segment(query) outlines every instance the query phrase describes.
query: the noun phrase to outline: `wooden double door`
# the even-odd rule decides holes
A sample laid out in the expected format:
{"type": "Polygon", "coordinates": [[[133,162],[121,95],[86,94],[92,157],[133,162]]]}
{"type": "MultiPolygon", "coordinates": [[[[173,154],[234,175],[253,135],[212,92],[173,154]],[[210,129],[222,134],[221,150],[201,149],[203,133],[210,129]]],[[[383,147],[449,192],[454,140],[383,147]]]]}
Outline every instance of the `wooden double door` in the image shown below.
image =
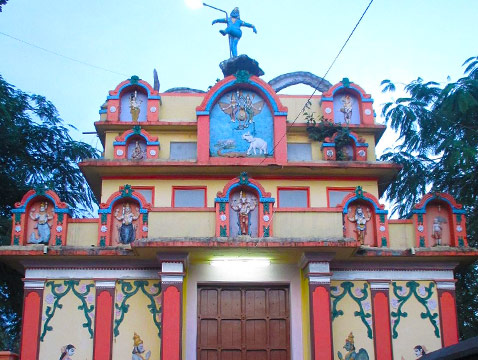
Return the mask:
{"type": "Polygon", "coordinates": [[[198,317],[197,360],[290,360],[289,291],[288,286],[212,286],[198,286],[198,317]]]}

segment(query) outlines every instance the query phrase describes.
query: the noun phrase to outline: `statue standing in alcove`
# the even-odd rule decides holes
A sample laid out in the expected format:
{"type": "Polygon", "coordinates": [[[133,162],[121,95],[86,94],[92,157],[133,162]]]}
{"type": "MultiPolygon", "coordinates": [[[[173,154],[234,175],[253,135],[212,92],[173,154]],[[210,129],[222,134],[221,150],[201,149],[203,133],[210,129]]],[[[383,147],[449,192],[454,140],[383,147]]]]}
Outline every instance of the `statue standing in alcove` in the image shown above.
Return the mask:
{"type": "Polygon", "coordinates": [[[231,207],[234,211],[238,212],[239,221],[239,225],[240,235],[249,235],[249,214],[256,208],[257,204],[256,199],[252,199],[248,198],[244,195],[242,191],[240,193],[239,202],[236,198],[231,205],[231,207]]]}
{"type": "Polygon", "coordinates": [[[134,214],[132,211],[129,203],[123,204],[123,210],[121,216],[119,213],[119,208],[116,209],[114,215],[117,220],[122,222],[121,226],[118,227],[120,236],[120,242],[124,244],[129,244],[135,240],[135,227],[132,222],[139,218],[139,208],[136,209],[138,213],[134,214]]]}

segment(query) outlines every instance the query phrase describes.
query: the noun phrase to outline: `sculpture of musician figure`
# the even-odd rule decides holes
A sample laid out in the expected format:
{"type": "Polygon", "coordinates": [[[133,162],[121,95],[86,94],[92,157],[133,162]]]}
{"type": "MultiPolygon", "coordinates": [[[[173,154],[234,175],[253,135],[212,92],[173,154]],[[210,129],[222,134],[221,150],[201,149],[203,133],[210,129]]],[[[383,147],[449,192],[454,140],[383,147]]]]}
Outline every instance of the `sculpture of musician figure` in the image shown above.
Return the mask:
{"type": "Polygon", "coordinates": [[[129,101],[130,107],[130,112],[132,117],[132,121],[134,122],[138,122],[138,120],[140,112],[140,104],[143,102],[137,98],[137,91],[134,91],[134,93],[132,93],[131,92],[129,101]]]}
{"type": "Polygon", "coordinates": [[[231,207],[234,211],[238,212],[239,221],[239,225],[240,235],[249,235],[249,214],[256,208],[257,204],[256,199],[252,199],[248,198],[244,195],[242,191],[240,192],[239,203],[236,198],[231,205],[231,207]]]}
{"type": "Polygon", "coordinates": [[[366,223],[371,220],[371,215],[369,210],[367,207],[367,218],[365,215],[362,208],[363,207],[357,206],[355,210],[355,216],[352,218],[348,217],[348,221],[356,223],[356,230],[358,238],[359,241],[361,245],[364,245],[364,242],[366,230],[366,223]]]}
{"type": "Polygon", "coordinates": [[[41,202],[39,212],[35,213],[35,208],[32,208],[29,215],[32,220],[36,222],[34,229],[37,229],[38,237],[35,236],[35,231],[33,231],[28,242],[34,244],[48,244],[50,239],[51,232],[50,230],[51,226],[48,222],[53,219],[53,215],[47,213],[48,202],[41,202]]]}
{"type": "Polygon", "coordinates": [[[252,29],[254,33],[257,33],[255,26],[246,22],[242,21],[240,18],[239,8],[235,7],[231,12],[228,17],[226,12],[226,18],[221,19],[217,19],[212,22],[212,25],[219,23],[223,23],[227,24],[226,30],[221,30],[219,31],[223,36],[228,35],[229,37],[230,57],[232,58],[237,56],[237,45],[242,35],[241,27],[244,26],[252,29]]]}
{"type": "Polygon", "coordinates": [[[135,215],[132,211],[128,202],[123,205],[123,210],[121,216],[119,213],[119,208],[116,209],[114,215],[117,220],[122,222],[121,226],[118,226],[120,237],[120,242],[124,244],[128,244],[134,241],[135,237],[136,228],[132,223],[139,218],[139,208],[136,208],[137,213],[135,215]]]}
{"type": "Polygon", "coordinates": [[[344,115],[344,122],[349,125],[352,117],[352,103],[353,101],[351,96],[350,95],[346,95],[342,97],[341,101],[343,105],[343,107],[339,109],[344,115]]]}

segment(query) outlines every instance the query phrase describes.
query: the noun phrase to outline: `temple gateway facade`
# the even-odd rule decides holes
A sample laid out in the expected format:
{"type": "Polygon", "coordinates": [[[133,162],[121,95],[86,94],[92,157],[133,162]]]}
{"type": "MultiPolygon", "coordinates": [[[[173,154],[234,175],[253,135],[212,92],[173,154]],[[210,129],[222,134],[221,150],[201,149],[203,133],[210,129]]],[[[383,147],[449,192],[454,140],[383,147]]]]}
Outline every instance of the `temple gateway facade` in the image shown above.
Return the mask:
{"type": "Polygon", "coordinates": [[[30,191],[15,205],[11,246],[0,247],[0,255],[24,271],[24,306],[21,349],[21,360],[71,359],[76,360],[176,360],[290,360],[351,359],[409,360],[458,341],[454,270],[459,262],[475,260],[478,253],[467,246],[464,210],[447,193],[426,194],[407,220],[392,220],[379,199],[401,167],[376,160],[375,147],[386,127],[376,123],[372,97],[360,86],[346,79],[333,85],[308,73],[285,74],[267,83],[260,78],[261,72],[240,62],[229,67],[224,78],[206,92],[182,88],[162,92],[135,76],[122,82],[109,92],[95,127],[104,148],[103,157],[78,164],[100,203],[97,218],[72,219],[70,207],[52,191],[30,191]],[[320,94],[312,97],[307,112],[338,131],[320,141],[310,140],[310,116],[297,115],[310,96],[276,94],[279,90],[297,82],[318,86],[320,94]]]}

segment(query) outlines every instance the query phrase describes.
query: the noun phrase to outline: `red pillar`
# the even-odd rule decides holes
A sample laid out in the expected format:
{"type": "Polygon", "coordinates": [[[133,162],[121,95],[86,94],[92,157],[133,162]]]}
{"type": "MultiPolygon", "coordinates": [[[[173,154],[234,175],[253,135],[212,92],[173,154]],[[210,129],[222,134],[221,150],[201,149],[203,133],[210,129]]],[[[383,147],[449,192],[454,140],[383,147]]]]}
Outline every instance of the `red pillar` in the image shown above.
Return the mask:
{"type": "Polygon", "coordinates": [[[96,306],[95,321],[94,344],[94,360],[112,360],[112,339],[113,317],[115,283],[114,280],[112,281],[96,281],[96,306]]]}
{"type": "Polygon", "coordinates": [[[330,284],[312,284],[309,285],[311,310],[311,329],[312,351],[312,357],[314,360],[333,359],[333,347],[331,323],[330,296],[330,284]]]}
{"type": "Polygon", "coordinates": [[[455,297],[454,283],[450,284],[443,284],[437,283],[439,303],[440,313],[440,323],[442,338],[442,342],[443,348],[458,343],[458,332],[457,313],[455,297]]]}
{"type": "Polygon", "coordinates": [[[393,360],[391,333],[390,313],[389,302],[389,282],[371,282],[371,290],[373,306],[373,326],[375,353],[377,360],[393,360]]]}
{"type": "Polygon", "coordinates": [[[39,343],[41,320],[42,305],[44,281],[33,281],[25,280],[24,287],[24,298],[23,309],[22,326],[20,352],[22,360],[38,360],[39,352],[39,343]]]}
{"type": "Polygon", "coordinates": [[[187,254],[158,254],[158,259],[161,264],[161,272],[160,272],[162,291],[162,304],[163,308],[162,315],[162,330],[161,353],[161,360],[180,360],[182,356],[182,310],[183,282],[187,260],[187,254]]]}

